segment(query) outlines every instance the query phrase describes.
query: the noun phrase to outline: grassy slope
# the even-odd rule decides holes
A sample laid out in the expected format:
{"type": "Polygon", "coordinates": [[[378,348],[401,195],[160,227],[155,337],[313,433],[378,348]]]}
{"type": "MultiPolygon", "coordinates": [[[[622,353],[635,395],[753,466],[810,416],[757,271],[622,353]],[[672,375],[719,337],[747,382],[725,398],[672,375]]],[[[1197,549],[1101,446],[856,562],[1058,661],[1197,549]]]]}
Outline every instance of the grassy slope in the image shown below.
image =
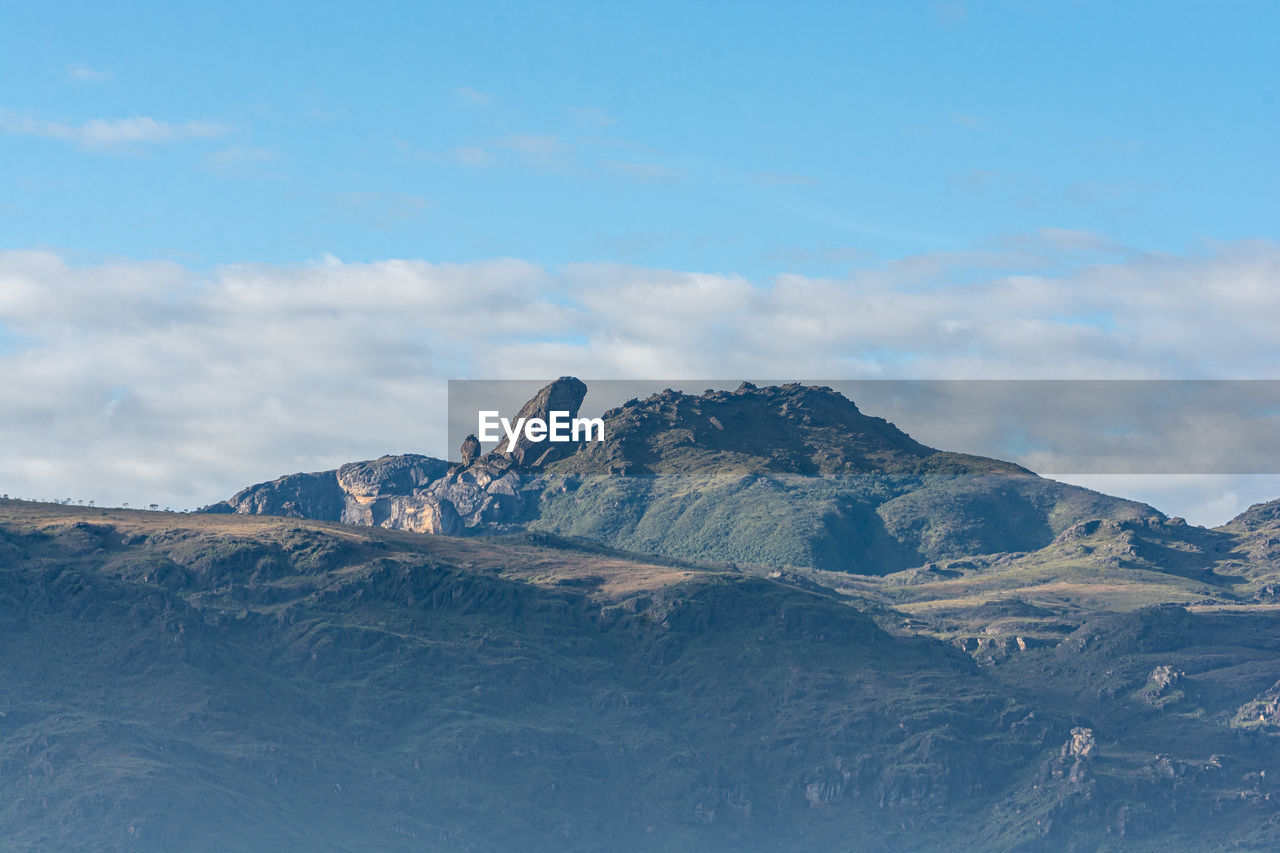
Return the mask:
{"type": "MultiPolygon", "coordinates": [[[[157,850],[684,849],[1100,849],[1113,842],[1146,850],[1208,838],[1264,850],[1280,840],[1268,823],[1270,779],[1280,778],[1280,758],[1270,730],[1232,727],[1231,713],[1280,678],[1274,616],[1151,611],[1095,616],[1077,613],[1065,639],[981,666],[946,644],[905,635],[888,604],[909,593],[914,605],[954,601],[956,589],[840,575],[889,632],[833,594],[813,593],[744,572],[644,559],[536,538],[462,540],[268,518],[87,510],[2,502],[0,526],[0,848],[157,850]],[[1096,729],[1100,754],[1081,763],[1059,752],[1073,724],[1096,729]],[[1186,677],[1154,702],[1141,695],[1154,666],[1173,665],[1186,677]]],[[[965,624],[1061,619],[1061,610],[1029,603],[967,608],[954,617],[965,624]]],[[[956,570],[975,583],[991,583],[1001,572],[977,565],[956,570]]],[[[1061,546],[1111,542],[1105,530],[1061,546]]],[[[1077,580],[1104,601],[1104,589],[1077,570],[1077,580]]]]}
{"type": "Polygon", "coordinates": [[[1039,549],[1073,524],[1093,519],[1137,519],[1160,515],[1149,507],[1015,471],[812,477],[741,468],[711,467],[660,476],[585,476],[546,492],[530,529],[586,538],[618,548],[681,557],[882,575],[936,561],[978,554],[1039,549]]]}
{"type": "Polygon", "coordinates": [[[937,808],[962,796],[996,796],[1019,761],[1049,736],[1050,721],[1010,740],[1001,727],[1030,713],[959,653],[928,641],[892,637],[851,607],[765,580],[513,543],[462,541],[271,519],[72,510],[4,505],[0,635],[4,643],[0,823],[13,849],[512,849],[714,849],[767,848],[875,828],[888,842],[906,826],[942,832],[956,817],[937,808]]]}

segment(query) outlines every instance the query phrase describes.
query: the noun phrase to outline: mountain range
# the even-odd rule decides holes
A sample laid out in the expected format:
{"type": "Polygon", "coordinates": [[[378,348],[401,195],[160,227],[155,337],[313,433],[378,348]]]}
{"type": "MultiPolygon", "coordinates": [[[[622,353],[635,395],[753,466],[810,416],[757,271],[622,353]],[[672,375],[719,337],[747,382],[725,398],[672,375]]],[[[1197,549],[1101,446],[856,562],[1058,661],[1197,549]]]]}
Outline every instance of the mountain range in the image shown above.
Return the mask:
{"type": "MultiPolygon", "coordinates": [[[[460,464],[418,455],[391,456],[256,485],[195,515],[0,501],[0,850],[166,850],[1266,850],[1280,847],[1280,501],[1258,505],[1219,529],[1198,528],[1142,504],[1051,481],[1010,463],[927,448],[828,388],[746,386],[696,396],[667,391],[605,412],[605,441],[482,451],[469,440],[460,464]]],[[[528,401],[525,415],[581,406],[586,387],[564,377],[528,401]]]]}

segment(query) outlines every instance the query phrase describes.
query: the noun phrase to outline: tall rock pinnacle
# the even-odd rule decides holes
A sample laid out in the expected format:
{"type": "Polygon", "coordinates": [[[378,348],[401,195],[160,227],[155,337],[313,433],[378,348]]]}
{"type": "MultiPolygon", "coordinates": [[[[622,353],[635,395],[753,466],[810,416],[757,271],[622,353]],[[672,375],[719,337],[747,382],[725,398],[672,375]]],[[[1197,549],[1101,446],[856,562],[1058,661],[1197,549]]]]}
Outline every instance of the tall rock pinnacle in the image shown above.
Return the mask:
{"type": "Polygon", "coordinates": [[[466,437],[461,446],[462,466],[469,467],[480,455],[481,445],[478,439],[473,433],[466,437]]]}
{"type": "MultiPolygon", "coordinates": [[[[521,408],[513,422],[523,419],[536,418],[548,421],[551,411],[566,411],[570,419],[576,417],[587,391],[586,384],[574,377],[561,377],[544,387],[521,408]]],[[[499,447],[491,452],[490,456],[506,456],[518,465],[543,464],[562,455],[566,455],[574,449],[574,445],[533,442],[522,434],[510,452],[503,450],[504,444],[500,442],[499,447]]]]}

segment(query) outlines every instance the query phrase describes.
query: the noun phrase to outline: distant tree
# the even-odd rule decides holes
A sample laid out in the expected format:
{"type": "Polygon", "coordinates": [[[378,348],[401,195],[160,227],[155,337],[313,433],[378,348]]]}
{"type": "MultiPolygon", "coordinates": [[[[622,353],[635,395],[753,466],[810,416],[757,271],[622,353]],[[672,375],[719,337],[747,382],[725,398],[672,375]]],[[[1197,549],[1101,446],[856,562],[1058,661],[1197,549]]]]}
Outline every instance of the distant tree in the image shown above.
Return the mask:
{"type": "Polygon", "coordinates": [[[154,503],[153,503],[149,505],[149,509],[152,511],[156,511],[158,508],[158,504],[154,503]]]}

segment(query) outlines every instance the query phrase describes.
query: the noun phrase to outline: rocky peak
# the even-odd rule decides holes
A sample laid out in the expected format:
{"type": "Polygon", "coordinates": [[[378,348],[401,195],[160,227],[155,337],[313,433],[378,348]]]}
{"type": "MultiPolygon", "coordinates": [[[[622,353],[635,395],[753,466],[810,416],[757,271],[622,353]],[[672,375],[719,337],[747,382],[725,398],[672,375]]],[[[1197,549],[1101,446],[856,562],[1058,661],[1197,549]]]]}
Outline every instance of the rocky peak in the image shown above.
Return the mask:
{"type": "MultiPolygon", "coordinates": [[[[568,411],[570,419],[577,416],[588,387],[577,378],[564,376],[545,386],[532,398],[524,404],[512,422],[533,418],[548,420],[552,411],[568,411]]],[[[506,457],[517,465],[545,464],[553,459],[572,451],[572,445],[532,442],[522,434],[517,440],[514,448],[509,452],[502,449],[503,443],[489,453],[489,457],[506,457]]]]}
{"type": "Polygon", "coordinates": [[[573,459],[584,468],[615,473],[659,473],[671,469],[686,470],[691,465],[724,465],[730,456],[748,467],[779,472],[815,475],[862,473],[913,465],[936,452],[912,439],[884,419],[865,416],[852,401],[829,387],[794,384],[760,387],[745,382],[733,391],[709,390],[697,396],[668,389],[644,399],[633,399],[605,413],[606,442],[584,445],[573,459]]]}
{"type": "MultiPolygon", "coordinates": [[[[1066,526],[1087,519],[1159,515],[1154,510],[1041,479],[1011,463],[938,451],[921,444],[882,418],[865,416],[852,401],[831,388],[793,384],[760,387],[745,382],[735,389],[688,394],[671,389],[627,402],[604,414],[604,441],[532,442],[521,436],[516,445],[482,455],[474,435],[462,443],[462,465],[415,455],[386,457],[312,475],[295,475],[255,486],[208,511],[287,515],[432,533],[500,533],[529,528],[589,539],[604,545],[666,555],[881,574],[946,558],[1038,550],[1066,526]]],[[[514,417],[548,419],[554,410],[578,416],[588,388],[578,379],[564,376],[540,389],[514,417]]]]}

